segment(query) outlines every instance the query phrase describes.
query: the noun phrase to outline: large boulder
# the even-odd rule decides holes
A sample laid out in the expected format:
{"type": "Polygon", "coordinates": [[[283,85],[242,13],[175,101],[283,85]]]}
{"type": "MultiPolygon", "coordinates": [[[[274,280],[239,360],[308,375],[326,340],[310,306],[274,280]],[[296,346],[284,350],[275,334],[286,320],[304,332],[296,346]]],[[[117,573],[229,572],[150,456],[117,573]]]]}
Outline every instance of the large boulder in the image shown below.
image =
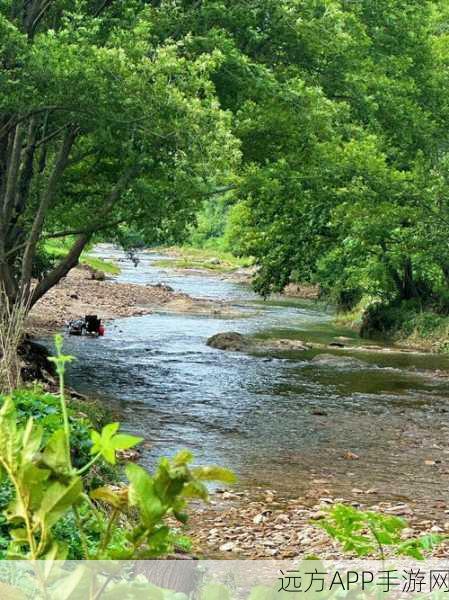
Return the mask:
{"type": "Polygon", "coordinates": [[[213,348],[222,350],[241,351],[248,349],[248,342],[245,337],[241,334],[236,332],[225,332],[223,333],[219,333],[211,337],[207,341],[207,345],[213,348]]]}
{"type": "Polygon", "coordinates": [[[331,354],[317,354],[311,361],[314,365],[337,368],[362,368],[368,366],[365,362],[356,358],[347,356],[339,356],[331,354]]]}
{"type": "Polygon", "coordinates": [[[307,351],[311,347],[299,340],[283,339],[270,339],[266,340],[249,337],[236,332],[223,332],[215,335],[208,339],[207,345],[216,349],[245,352],[261,353],[272,352],[272,353],[290,351],[307,351]]]}

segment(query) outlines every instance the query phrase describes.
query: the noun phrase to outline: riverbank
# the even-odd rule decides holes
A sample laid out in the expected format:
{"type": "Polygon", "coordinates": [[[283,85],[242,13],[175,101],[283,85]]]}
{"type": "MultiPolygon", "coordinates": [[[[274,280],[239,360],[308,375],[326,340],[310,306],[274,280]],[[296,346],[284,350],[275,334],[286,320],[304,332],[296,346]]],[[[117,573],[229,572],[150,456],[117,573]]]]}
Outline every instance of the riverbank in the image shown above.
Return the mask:
{"type": "Polygon", "coordinates": [[[348,327],[357,332],[365,339],[381,339],[385,342],[402,347],[436,353],[447,353],[449,349],[449,317],[428,308],[418,308],[414,302],[404,302],[398,305],[385,305],[377,301],[364,298],[356,307],[349,311],[337,313],[336,322],[340,326],[348,327]]]}
{"type": "Polygon", "coordinates": [[[128,283],[119,283],[105,278],[104,274],[83,265],[74,269],[40,301],[36,305],[31,312],[27,324],[27,331],[32,334],[42,335],[52,333],[61,329],[67,321],[89,314],[96,314],[106,321],[122,317],[139,316],[149,314],[156,311],[164,311],[195,314],[203,314],[227,317],[234,317],[238,312],[223,302],[191,297],[187,294],[175,291],[168,286],[162,284],[150,285],[143,285],[128,283]]]}
{"type": "MultiPolygon", "coordinates": [[[[323,480],[317,480],[307,495],[289,500],[273,490],[245,491],[220,491],[214,494],[209,505],[198,505],[189,520],[189,531],[192,537],[194,550],[198,556],[211,559],[286,559],[315,557],[324,560],[332,560],[357,557],[354,553],[343,552],[341,545],[330,537],[320,526],[320,522],[325,518],[329,509],[338,504],[344,504],[364,511],[368,510],[388,516],[400,517],[406,522],[401,537],[404,542],[426,535],[449,536],[449,512],[447,504],[436,500],[426,516],[413,503],[376,501],[377,490],[354,489],[359,501],[332,497],[323,480]]],[[[436,558],[446,558],[449,551],[449,538],[431,550],[429,556],[436,558]]],[[[380,558],[373,553],[365,558],[380,558]]],[[[385,556],[391,554],[386,547],[385,556]]]]}
{"type": "Polygon", "coordinates": [[[188,246],[171,246],[169,247],[162,247],[151,251],[155,251],[162,254],[166,257],[155,261],[155,266],[164,268],[167,267],[174,269],[185,270],[201,270],[218,274],[228,274],[240,270],[247,271],[249,278],[254,271],[251,258],[240,258],[228,252],[216,250],[201,249],[188,246]]]}

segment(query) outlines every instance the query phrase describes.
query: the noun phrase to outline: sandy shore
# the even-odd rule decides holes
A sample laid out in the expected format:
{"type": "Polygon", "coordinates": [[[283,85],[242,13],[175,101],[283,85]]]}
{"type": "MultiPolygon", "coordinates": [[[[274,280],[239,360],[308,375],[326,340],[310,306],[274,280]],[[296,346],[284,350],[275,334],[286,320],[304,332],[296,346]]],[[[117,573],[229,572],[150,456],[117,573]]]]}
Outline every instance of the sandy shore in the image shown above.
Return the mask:
{"type": "Polygon", "coordinates": [[[153,312],[160,311],[211,315],[230,318],[238,316],[239,312],[225,303],[198,298],[193,298],[186,294],[174,291],[170,287],[162,285],[141,285],[116,282],[112,280],[96,280],[97,274],[87,267],[79,267],[74,269],[37,304],[30,313],[27,329],[30,333],[52,333],[62,328],[67,321],[89,314],[96,314],[104,320],[149,314],[153,312]]]}

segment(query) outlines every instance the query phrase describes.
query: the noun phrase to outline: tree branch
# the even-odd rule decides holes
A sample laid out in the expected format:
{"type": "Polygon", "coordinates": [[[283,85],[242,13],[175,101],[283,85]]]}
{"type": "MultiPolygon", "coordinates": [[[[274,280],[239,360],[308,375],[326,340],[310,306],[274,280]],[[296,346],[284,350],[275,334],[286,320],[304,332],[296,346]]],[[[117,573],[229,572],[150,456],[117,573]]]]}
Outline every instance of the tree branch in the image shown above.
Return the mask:
{"type": "Polygon", "coordinates": [[[9,163],[8,168],[5,194],[3,200],[3,205],[2,209],[3,215],[3,226],[5,230],[7,229],[9,220],[11,215],[14,203],[19,173],[22,144],[23,131],[21,126],[17,125],[14,137],[14,140],[9,163]]]}
{"type": "Polygon", "coordinates": [[[34,306],[38,300],[42,298],[46,293],[64,277],[67,275],[70,270],[78,264],[81,255],[84,249],[90,240],[91,234],[84,233],[80,235],[74,243],[66,257],[49,273],[37,284],[32,293],[30,303],[30,308],[34,306]]]}
{"type": "Polygon", "coordinates": [[[94,13],[93,15],[94,17],[98,17],[106,8],[114,2],[114,0],[103,0],[103,1],[94,13]]]}
{"type": "Polygon", "coordinates": [[[28,34],[31,38],[33,37],[40,22],[45,15],[48,9],[51,5],[53,1],[54,0],[47,0],[47,2],[44,2],[41,8],[39,13],[34,17],[32,22],[29,28],[28,34]]]}
{"type": "Polygon", "coordinates": [[[88,228],[81,229],[75,230],[68,230],[57,232],[53,234],[46,235],[41,239],[53,239],[75,235],[86,234],[86,233],[93,234],[99,231],[103,230],[120,225],[126,221],[126,219],[121,219],[116,221],[104,223],[98,223],[88,228]]]}
{"type": "Polygon", "coordinates": [[[35,217],[33,223],[23,257],[22,263],[21,284],[21,288],[28,289],[30,284],[33,258],[35,251],[43,226],[46,214],[53,200],[62,175],[67,165],[69,155],[77,134],[77,130],[73,129],[67,133],[62,143],[52,172],[48,180],[47,186],[42,195],[40,203],[35,217]]]}
{"type": "MultiPolygon", "coordinates": [[[[114,223],[102,224],[99,219],[96,224],[80,234],[66,257],[49,273],[44,278],[34,289],[31,296],[30,308],[41,298],[69,272],[74,267],[78,264],[80,256],[85,247],[91,239],[94,232],[112,225],[114,223]]],[[[124,171],[119,180],[110,193],[108,198],[101,210],[96,214],[99,218],[109,213],[127,186],[130,180],[137,170],[133,167],[124,171]]],[[[67,232],[60,232],[67,235],[72,234],[67,232]]]]}

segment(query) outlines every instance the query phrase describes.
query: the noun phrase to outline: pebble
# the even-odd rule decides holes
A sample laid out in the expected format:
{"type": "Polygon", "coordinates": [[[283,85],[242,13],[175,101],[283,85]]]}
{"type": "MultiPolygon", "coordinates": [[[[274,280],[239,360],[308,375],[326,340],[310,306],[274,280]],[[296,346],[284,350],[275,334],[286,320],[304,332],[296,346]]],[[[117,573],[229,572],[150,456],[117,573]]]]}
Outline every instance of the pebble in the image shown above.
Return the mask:
{"type": "MultiPolygon", "coordinates": [[[[335,560],[345,558],[352,558],[350,554],[343,552],[339,543],[329,538],[325,531],[318,526],[319,522],[327,516],[327,509],[337,501],[330,496],[322,496],[316,491],[310,491],[304,498],[283,499],[274,492],[265,490],[259,499],[251,492],[239,493],[239,497],[229,491],[214,495],[218,505],[191,514],[192,536],[200,554],[202,547],[208,558],[219,558],[219,552],[228,554],[233,558],[266,559],[275,557],[279,559],[298,558],[314,555],[323,560],[335,560]],[[231,505],[229,501],[223,499],[226,493],[230,495],[231,505]],[[267,497],[273,498],[272,502],[266,502],[267,497]]],[[[361,509],[403,516],[408,520],[408,526],[402,530],[402,539],[412,539],[425,533],[442,533],[449,530],[449,520],[444,524],[428,519],[416,519],[411,506],[405,503],[380,502],[376,505],[369,505],[359,502],[361,509]]],[[[441,558],[448,555],[449,543],[446,542],[432,550],[432,556],[441,558]]],[[[350,504],[349,499],[337,498],[342,503],[350,504]]],[[[362,491],[362,499],[366,493],[362,491]]]]}

